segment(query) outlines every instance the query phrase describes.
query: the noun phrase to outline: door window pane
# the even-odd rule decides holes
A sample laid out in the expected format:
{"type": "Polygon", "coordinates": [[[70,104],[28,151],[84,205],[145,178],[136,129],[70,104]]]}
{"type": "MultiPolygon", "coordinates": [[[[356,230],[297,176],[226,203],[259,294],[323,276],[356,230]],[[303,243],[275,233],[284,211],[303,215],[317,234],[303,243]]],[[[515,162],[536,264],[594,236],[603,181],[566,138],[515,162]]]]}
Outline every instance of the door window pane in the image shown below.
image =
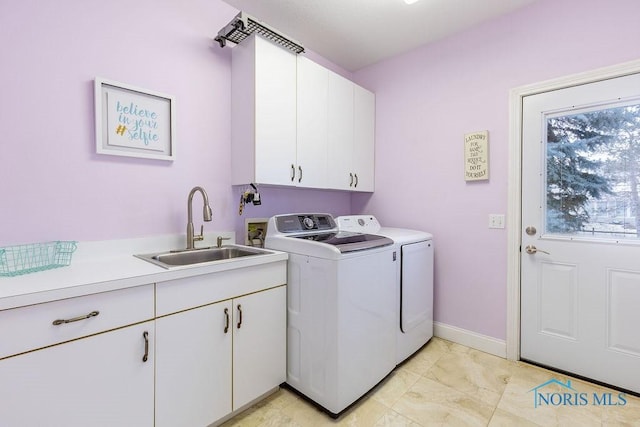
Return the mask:
{"type": "Polygon", "coordinates": [[[637,239],[640,232],[640,196],[638,192],[640,164],[640,102],[629,104],[586,109],[578,112],[574,110],[571,114],[555,113],[546,116],[546,233],[613,239],[637,239]]]}

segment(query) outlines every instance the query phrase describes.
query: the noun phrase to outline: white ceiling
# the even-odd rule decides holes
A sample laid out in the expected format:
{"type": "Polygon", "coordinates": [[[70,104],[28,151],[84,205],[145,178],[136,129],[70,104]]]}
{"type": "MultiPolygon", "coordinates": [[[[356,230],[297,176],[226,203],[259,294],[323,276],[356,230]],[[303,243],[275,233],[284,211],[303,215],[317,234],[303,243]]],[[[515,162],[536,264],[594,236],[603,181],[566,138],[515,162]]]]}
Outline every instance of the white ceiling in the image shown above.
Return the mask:
{"type": "Polygon", "coordinates": [[[408,6],[403,0],[223,0],[228,4],[254,17],[336,64],[350,71],[354,71],[377,62],[464,30],[483,21],[502,15],[529,4],[537,0],[422,0],[408,6]]]}

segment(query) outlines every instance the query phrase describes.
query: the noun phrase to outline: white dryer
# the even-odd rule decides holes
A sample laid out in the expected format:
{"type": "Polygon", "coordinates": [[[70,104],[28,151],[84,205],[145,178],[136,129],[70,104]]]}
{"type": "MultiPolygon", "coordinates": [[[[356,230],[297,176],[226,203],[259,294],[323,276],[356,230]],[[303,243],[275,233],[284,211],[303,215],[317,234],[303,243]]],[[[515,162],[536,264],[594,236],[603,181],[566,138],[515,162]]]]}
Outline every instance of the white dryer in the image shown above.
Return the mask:
{"type": "Polygon", "coordinates": [[[433,236],[429,233],[417,230],[383,227],[373,215],[350,215],[336,218],[339,230],[363,233],[371,233],[387,237],[394,241],[395,249],[401,258],[397,266],[396,279],[397,334],[396,357],[396,363],[400,364],[424,345],[433,337],[433,279],[434,275],[433,262],[434,251],[433,236]]]}

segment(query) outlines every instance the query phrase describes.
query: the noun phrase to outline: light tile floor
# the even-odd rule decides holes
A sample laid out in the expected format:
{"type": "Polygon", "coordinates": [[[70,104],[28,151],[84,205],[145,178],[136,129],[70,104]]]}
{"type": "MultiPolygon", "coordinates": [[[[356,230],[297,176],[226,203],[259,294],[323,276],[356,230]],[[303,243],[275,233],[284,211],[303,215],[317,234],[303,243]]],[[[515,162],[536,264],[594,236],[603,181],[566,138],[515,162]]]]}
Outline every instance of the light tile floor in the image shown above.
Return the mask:
{"type": "MultiPolygon", "coordinates": [[[[478,426],[503,426],[508,427],[531,426],[640,426],[640,399],[626,394],[625,406],[606,406],[592,403],[592,394],[612,393],[612,403],[618,402],[618,392],[593,384],[520,362],[513,362],[444,340],[435,338],[420,351],[394,371],[362,400],[335,421],[295,394],[283,389],[225,423],[223,427],[294,426],[309,427],[334,425],[362,427],[478,426]],[[564,383],[571,379],[571,386],[587,398],[587,404],[572,406],[534,405],[534,388],[551,379],[556,379],[564,383]]],[[[561,386],[552,384],[540,390],[550,393],[565,393],[561,386]]]]}

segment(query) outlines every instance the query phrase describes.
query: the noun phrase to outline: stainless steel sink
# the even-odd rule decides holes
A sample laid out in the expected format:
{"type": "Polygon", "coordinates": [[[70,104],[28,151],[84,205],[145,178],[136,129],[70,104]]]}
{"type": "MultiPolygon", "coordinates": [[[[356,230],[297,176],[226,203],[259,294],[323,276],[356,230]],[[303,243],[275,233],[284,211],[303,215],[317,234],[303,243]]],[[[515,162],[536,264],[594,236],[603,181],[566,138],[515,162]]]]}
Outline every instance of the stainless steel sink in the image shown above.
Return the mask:
{"type": "Polygon", "coordinates": [[[162,252],[156,253],[135,255],[136,257],[163,267],[168,269],[173,267],[207,263],[244,257],[265,255],[273,253],[272,252],[260,249],[254,248],[234,246],[226,246],[219,248],[215,247],[187,250],[162,252]]]}

